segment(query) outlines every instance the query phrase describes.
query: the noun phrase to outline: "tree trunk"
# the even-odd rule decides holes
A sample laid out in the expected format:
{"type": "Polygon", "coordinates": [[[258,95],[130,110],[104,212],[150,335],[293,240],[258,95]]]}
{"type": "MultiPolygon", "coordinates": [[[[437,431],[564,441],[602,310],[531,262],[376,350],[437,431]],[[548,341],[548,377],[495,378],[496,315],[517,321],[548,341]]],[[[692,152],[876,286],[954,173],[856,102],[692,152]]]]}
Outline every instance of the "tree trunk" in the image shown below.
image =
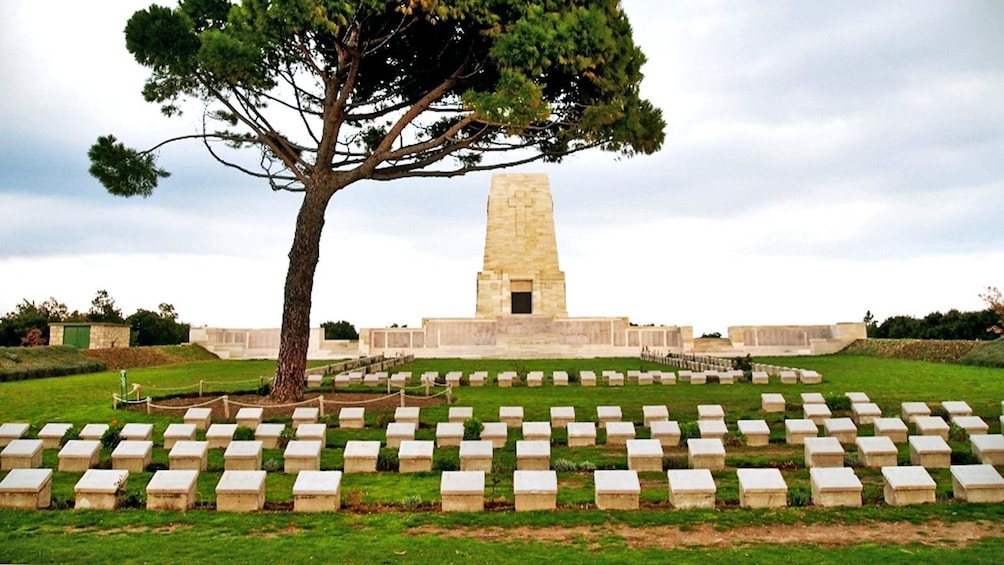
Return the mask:
{"type": "Polygon", "coordinates": [[[319,247],[327,204],[335,190],[315,185],[307,189],[297,217],[293,242],[289,255],[289,263],[285,285],[282,324],[277,367],[271,390],[272,399],[284,402],[301,400],[303,395],[306,361],[309,344],[310,316],[313,284],[316,267],[319,259],[319,247]]]}

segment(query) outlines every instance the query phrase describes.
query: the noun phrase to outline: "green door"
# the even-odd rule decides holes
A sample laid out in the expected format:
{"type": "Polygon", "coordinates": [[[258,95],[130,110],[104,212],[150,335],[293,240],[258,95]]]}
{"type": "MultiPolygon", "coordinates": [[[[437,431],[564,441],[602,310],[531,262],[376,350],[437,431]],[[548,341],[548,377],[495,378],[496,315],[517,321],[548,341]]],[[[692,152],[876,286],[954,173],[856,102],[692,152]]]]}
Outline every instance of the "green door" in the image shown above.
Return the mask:
{"type": "Polygon", "coordinates": [[[63,344],[72,346],[79,349],[89,349],[89,340],[90,326],[83,325],[85,326],[64,326],[64,333],[63,344]]]}

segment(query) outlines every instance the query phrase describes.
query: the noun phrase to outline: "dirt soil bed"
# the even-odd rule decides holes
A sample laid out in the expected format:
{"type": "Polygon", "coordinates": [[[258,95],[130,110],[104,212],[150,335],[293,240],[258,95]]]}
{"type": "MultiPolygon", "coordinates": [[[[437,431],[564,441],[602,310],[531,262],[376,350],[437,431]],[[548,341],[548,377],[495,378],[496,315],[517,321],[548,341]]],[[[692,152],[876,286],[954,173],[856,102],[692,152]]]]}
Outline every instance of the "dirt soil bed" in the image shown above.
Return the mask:
{"type": "Polygon", "coordinates": [[[721,531],[708,524],[683,529],[673,526],[634,527],[616,524],[554,528],[519,527],[515,528],[473,528],[424,526],[410,529],[408,534],[472,538],[484,541],[533,541],[558,544],[587,542],[596,543],[611,536],[620,537],[629,547],[669,549],[692,547],[728,547],[759,544],[785,544],[839,547],[865,543],[906,545],[912,543],[944,547],[963,547],[987,537],[1001,536],[1000,524],[977,522],[944,523],[933,521],[922,524],[900,523],[878,523],[847,525],[790,525],[752,526],[721,531]]]}
{"type": "MultiPolygon", "coordinates": [[[[297,406],[289,406],[284,403],[273,402],[270,398],[251,394],[227,396],[230,406],[230,419],[234,418],[238,410],[245,405],[260,406],[264,408],[264,419],[277,419],[290,418],[296,407],[317,407],[316,398],[323,395],[325,402],[324,415],[336,415],[342,406],[358,406],[365,407],[368,413],[375,412],[392,411],[401,405],[400,397],[395,394],[389,396],[385,393],[333,393],[329,391],[323,393],[313,392],[304,394],[304,401],[313,400],[314,402],[302,403],[297,406]]],[[[201,398],[195,397],[156,399],[151,414],[174,416],[183,415],[188,408],[203,404],[215,397],[207,395],[201,398]]],[[[420,398],[409,396],[404,403],[408,406],[431,406],[445,403],[444,397],[420,398]]],[[[204,407],[212,408],[212,419],[227,419],[223,402],[218,401],[204,407]]],[[[146,413],[147,408],[145,404],[129,405],[130,410],[146,413]]]]}

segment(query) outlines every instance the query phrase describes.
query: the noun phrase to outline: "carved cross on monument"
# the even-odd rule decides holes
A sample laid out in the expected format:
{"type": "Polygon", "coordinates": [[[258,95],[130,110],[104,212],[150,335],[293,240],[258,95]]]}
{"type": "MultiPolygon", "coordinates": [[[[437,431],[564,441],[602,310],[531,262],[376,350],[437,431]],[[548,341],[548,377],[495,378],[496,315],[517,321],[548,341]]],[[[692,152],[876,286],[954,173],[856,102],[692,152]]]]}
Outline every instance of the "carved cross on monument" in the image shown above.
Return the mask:
{"type": "Polygon", "coordinates": [[[520,190],[516,190],[512,198],[508,199],[508,206],[515,209],[515,223],[516,235],[524,235],[526,227],[526,208],[534,206],[534,200],[528,195],[526,191],[520,190]]]}

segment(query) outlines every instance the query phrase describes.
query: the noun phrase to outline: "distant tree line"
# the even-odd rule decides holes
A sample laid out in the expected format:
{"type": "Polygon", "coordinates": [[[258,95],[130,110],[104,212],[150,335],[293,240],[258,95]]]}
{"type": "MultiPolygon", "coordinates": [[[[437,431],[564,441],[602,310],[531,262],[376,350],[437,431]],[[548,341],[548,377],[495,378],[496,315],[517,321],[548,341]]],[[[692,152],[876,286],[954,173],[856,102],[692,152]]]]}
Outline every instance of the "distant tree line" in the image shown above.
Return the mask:
{"type": "Polygon", "coordinates": [[[965,312],[953,309],[945,313],[933,312],[921,318],[902,315],[889,317],[879,324],[869,310],[863,321],[867,324],[868,338],[902,339],[974,340],[993,340],[999,336],[993,329],[1000,321],[998,314],[991,307],[986,310],[965,312]]]}
{"type": "Polygon", "coordinates": [[[39,304],[25,299],[0,319],[0,346],[10,347],[46,345],[49,341],[49,323],[108,323],[127,324],[131,326],[130,344],[136,346],[163,345],[175,345],[188,341],[190,325],[179,321],[173,305],[162,302],[156,310],[139,309],[126,318],[106,290],[98,290],[86,313],[75,310],[71,312],[65,304],[52,297],[39,304]]]}

